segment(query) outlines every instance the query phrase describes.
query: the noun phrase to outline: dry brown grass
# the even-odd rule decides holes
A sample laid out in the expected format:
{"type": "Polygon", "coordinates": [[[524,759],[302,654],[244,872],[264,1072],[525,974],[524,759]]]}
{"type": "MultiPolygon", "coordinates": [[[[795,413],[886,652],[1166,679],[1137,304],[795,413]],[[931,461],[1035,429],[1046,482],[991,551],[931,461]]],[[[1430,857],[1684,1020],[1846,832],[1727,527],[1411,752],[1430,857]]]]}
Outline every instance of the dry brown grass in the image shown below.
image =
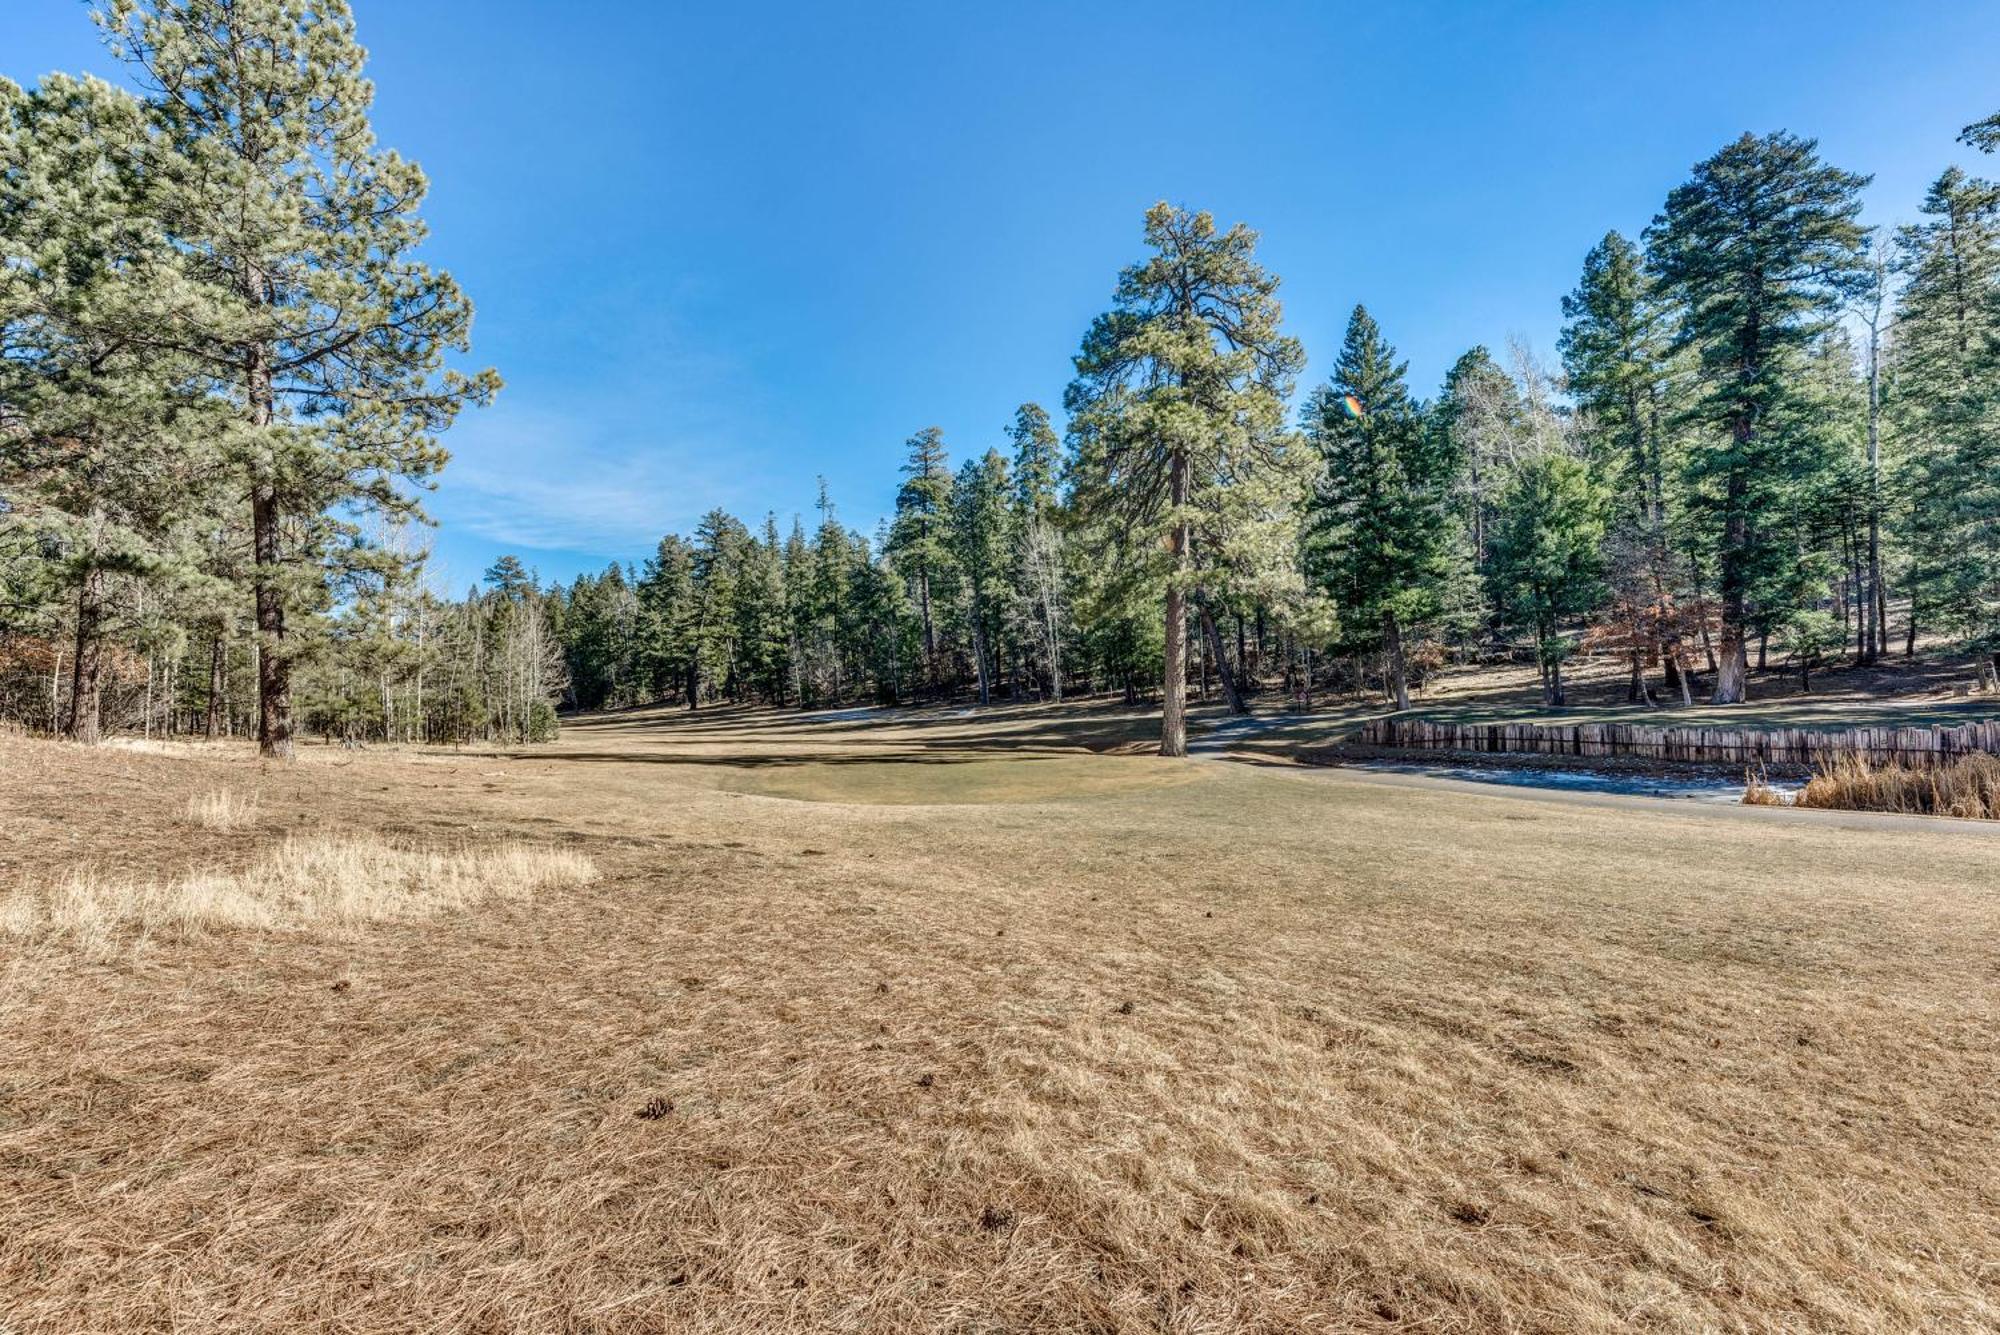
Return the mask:
{"type": "MultiPolygon", "coordinates": [[[[580,852],[514,843],[452,851],[398,847],[373,837],[294,836],[244,870],[206,870],[170,879],[121,878],[88,871],[72,872],[50,886],[21,885],[0,893],[0,936],[27,942],[66,941],[97,955],[135,931],[142,939],[164,931],[181,933],[238,929],[293,931],[410,920],[465,909],[489,899],[522,899],[548,889],[585,885],[596,877],[594,865],[580,852]]],[[[201,822],[207,829],[236,829],[245,822],[234,818],[201,822]]]]}
{"type": "Polygon", "coordinates": [[[255,795],[245,795],[224,789],[196,795],[188,800],[186,815],[188,821],[204,829],[229,830],[252,826],[256,823],[258,807],[255,795]]]}
{"type": "Polygon", "coordinates": [[[250,761],[62,753],[44,769],[0,769],[0,879],[111,856],[128,876],[255,861],[262,832],[330,825],[395,841],[560,840],[603,868],[600,882],[523,901],[331,935],[223,928],[103,962],[47,949],[0,962],[0,1322],[18,1331],[251,1329],[277,1331],[1975,1331],[2000,1327],[1999,1110],[2000,844],[1984,826],[1917,830],[1885,818],[1638,803],[1616,805],[1208,762],[1165,784],[1142,756],[1042,766],[1040,802],[978,770],[1042,725],[1000,717],[822,730],[762,716],[632,719],[574,729],[551,751],[441,763],[315,755],[262,779],[260,832],[190,830],[180,817],[188,792],[241,784],[250,761]],[[828,801],[846,773],[865,774],[870,803],[828,801]]]}
{"type": "Polygon", "coordinates": [[[1932,768],[1880,763],[1858,756],[1841,757],[1818,767],[1796,799],[1796,805],[1819,808],[1949,816],[1980,819],[2000,819],[2000,758],[1974,753],[1932,768]]]}
{"type": "Polygon", "coordinates": [[[1760,767],[1744,771],[1744,790],[1742,801],[1745,805],[1760,806],[1784,806],[1793,804],[1789,797],[1770,785],[1767,774],[1760,767]]]}

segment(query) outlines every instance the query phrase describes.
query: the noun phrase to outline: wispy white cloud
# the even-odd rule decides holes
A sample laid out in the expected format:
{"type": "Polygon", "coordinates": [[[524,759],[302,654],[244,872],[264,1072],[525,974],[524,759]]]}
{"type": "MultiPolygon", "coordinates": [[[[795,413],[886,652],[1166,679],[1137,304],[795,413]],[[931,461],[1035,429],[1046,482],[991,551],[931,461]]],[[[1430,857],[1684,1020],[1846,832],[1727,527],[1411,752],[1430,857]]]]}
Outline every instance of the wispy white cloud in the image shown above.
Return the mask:
{"type": "Polygon", "coordinates": [[[609,558],[643,555],[667,531],[687,531],[709,507],[741,509],[759,504],[769,478],[768,462],[758,451],[709,438],[677,437],[636,424],[605,421],[584,412],[562,412],[504,397],[490,409],[464,417],[449,439],[453,457],[430,507],[441,522],[503,546],[532,551],[586,552],[609,558]]]}

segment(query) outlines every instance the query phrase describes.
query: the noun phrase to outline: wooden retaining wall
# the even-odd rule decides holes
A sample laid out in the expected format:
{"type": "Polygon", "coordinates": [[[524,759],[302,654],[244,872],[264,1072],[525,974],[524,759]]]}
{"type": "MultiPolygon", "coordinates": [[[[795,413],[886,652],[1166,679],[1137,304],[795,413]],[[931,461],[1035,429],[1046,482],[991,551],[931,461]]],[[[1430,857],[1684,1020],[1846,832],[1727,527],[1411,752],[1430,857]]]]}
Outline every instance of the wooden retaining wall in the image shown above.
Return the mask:
{"type": "Polygon", "coordinates": [[[1877,761],[1898,761],[1915,766],[1932,765],[1973,751],[2000,754],[2000,719],[1948,727],[1862,728],[1839,731],[1800,729],[1742,730],[1685,727],[1659,728],[1613,723],[1542,726],[1515,723],[1469,724],[1425,720],[1379,719],[1365,723],[1356,741],[1371,746],[1480,752],[1545,754],[1587,757],[1630,756],[1661,760],[1716,763],[1809,765],[1832,757],[1858,754],[1877,761]]]}

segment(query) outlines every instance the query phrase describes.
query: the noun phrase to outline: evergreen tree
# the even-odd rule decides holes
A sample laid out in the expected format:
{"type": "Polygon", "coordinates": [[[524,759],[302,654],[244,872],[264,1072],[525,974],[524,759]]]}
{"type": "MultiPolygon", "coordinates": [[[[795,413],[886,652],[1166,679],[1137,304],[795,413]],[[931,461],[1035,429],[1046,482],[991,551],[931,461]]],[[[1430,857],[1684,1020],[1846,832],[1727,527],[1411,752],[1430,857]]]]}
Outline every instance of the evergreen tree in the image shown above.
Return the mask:
{"type": "Polygon", "coordinates": [[[989,450],[980,460],[969,460],[961,468],[953,490],[950,541],[952,559],[964,582],[968,604],[967,622],[980,704],[990,704],[992,676],[998,656],[994,646],[1003,608],[1012,538],[1006,461],[997,451],[989,450]]]}
{"type": "Polygon", "coordinates": [[[1661,422],[1664,367],[1659,308],[1650,293],[1639,250],[1617,231],[1610,232],[1587,254],[1578,287],[1561,301],[1565,323],[1558,345],[1572,398],[1587,417],[1590,456],[1599,476],[1611,481],[1621,505],[1639,532],[1656,541],[1663,529],[1666,498],[1665,440],[1661,422]]]}
{"type": "Polygon", "coordinates": [[[1191,596],[1206,614],[1205,587],[1232,562],[1252,562],[1282,546],[1269,538],[1290,523],[1301,463],[1284,428],[1285,406],[1304,355],[1297,341],[1279,333],[1278,279],[1255,263],[1256,234],[1240,224],[1219,235],[1212,217],[1160,203],[1147,213],[1144,237],[1154,253],[1122,273],[1112,310],[1098,317],[1085,337],[1065,401],[1071,415],[1077,503],[1134,568],[1153,567],[1164,592],[1162,755],[1186,755],[1185,713],[1188,607],[1191,596]]]}
{"type": "Polygon", "coordinates": [[[1960,134],[1960,141],[1988,153],[2000,151],[2000,114],[1996,114],[1981,121],[1968,126],[1960,134]]]}
{"type": "Polygon", "coordinates": [[[445,355],[467,347],[472,308],[451,279],[415,258],[427,232],[417,213],[427,183],[418,167],[376,147],[368,119],[372,95],[346,0],[106,0],[97,13],[115,51],[133,64],[149,87],[162,145],[163,221],[187,263],[216,297],[176,331],[244,404],[244,429],[228,438],[252,514],[260,672],[260,745],[266,755],[287,759],[292,747],[290,676],[298,650],[288,616],[315,597],[322,570],[354,545],[346,515],[358,506],[405,514],[416,506],[397,481],[428,477],[445,459],[437,438],[465,403],[486,401],[499,385],[491,371],[468,377],[443,367],[445,355]]]}
{"type": "Polygon", "coordinates": [[[707,513],[698,524],[693,540],[693,582],[692,657],[695,675],[689,679],[690,709],[704,688],[720,689],[734,699],[740,695],[739,636],[742,621],[739,605],[741,566],[749,535],[742,523],[718,508],[707,513]]]}
{"type": "Polygon", "coordinates": [[[747,681],[766,701],[782,704],[786,699],[791,672],[790,651],[789,601],[785,581],[784,555],[774,514],[767,514],[761,536],[744,544],[737,600],[738,635],[747,681]]]}
{"type": "Polygon", "coordinates": [[[1499,498],[1489,579],[1494,602],[1504,624],[1522,627],[1534,634],[1545,705],[1561,708],[1566,702],[1561,665],[1574,646],[1560,634],[1563,625],[1595,611],[1604,595],[1605,496],[1583,461],[1553,451],[1533,454],[1513,465],[1499,498]]]}
{"type": "Polygon", "coordinates": [[[155,220],[159,184],[147,170],[153,146],[139,102],[103,83],[57,75],[30,94],[0,80],[0,409],[1,525],[51,557],[43,574],[74,609],[69,702],[60,726],[74,740],[98,740],[103,649],[114,618],[139,612],[139,583],[151,584],[153,610],[177,586],[184,590],[204,582],[201,539],[223,525],[215,441],[222,433],[220,408],[192,359],[161,343],[156,331],[191,294],[182,256],[155,220]]]}
{"type": "Polygon", "coordinates": [[[657,699],[672,690],[681,690],[690,709],[696,707],[696,655],[693,629],[696,612],[694,590],[694,557],[686,540],[671,534],[662,538],[646,565],[637,590],[637,632],[636,669],[650,696],[657,699]]]}
{"type": "Polygon", "coordinates": [[[1410,708],[1407,637],[1439,615],[1452,574],[1454,461],[1449,443],[1426,426],[1422,412],[1407,393],[1405,370],[1366,309],[1355,307],[1331,381],[1313,393],[1305,408],[1305,431],[1321,462],[1321,476],[1308,508],[1306,558],[1308,573],[1339,609],[1350,636],[1385,653],[1387,678],[1398,709],[1410,708]]]}
{"type": "Polygon", "coordinates": [[[1859,193],[1869,179],[1822,163],[1813,142],[1778,132],[1761,138],[1746,134],[1697,167],[1692,180],[1674,190],[1646,235],[1652,269],[1662,293],[1678,305],[1676,344],[1698,353],[1702,382],[1686,416],[1707,428],[1688,465],[1705,538],[1719,569],[1722,637],[1714,703],[1740,703],[1747,694],[1746,631],[1753,585],[1783,550],[1759,521],[1776,494],[1799,480],[1798,437],[1781,429],[1799,354],[1838,313],[1842,302],[1866,277],[1859,193]]]}
{"type": "Polygon", "coordinates": [[[1045,409],[1029,402],[1020,406],[1008,434],[1014,447],[1012,532],[1014,543],[1010,610],[1017,642],[1023,646],[1024,656],[1047,682],[1050,699],[1060,702],[1063,691],[1063,646],[1071,580],[1057,486],[1061,446],[1045,409]]]}
{"type": "Polygon", "coordinates": [[[907,440],[907,460],[903,468],[904,482],[896,497],[896,512],[886,551],[907,580],[922,621],[923,651],[929,682],[936,687],[939,679],[936,602],[942,589],[949,584],[948,524],[952,500],[952,478],[940,428],[929,426],[907,440]]]}
{"type": "Polygon", "coordinates": [[[1058,477],[1061,465],[1060,441],[1045,409],[1031,402],[1020,405],[1007,431],[1008,440],[1013,447],[1012,471],[1015,509],[1018,514],[1049,515],[1058,504],[1058,477]]]}
{"type": "Polygon", "coordinates": [[[1903,452],[1902,478],[1911,551],[1912,649],[1918,623],[2000,647],[2000,188],[1950,168],[1930,187],[1922,207],[1922,221],[1899,229],[1898,266],[1905,279],[1896,321],[1894,412],[1903,452]]]}
{"type": "Polygon", "coordinates": [[[1524,442],[1523,406],[1517,386],[1483,346],[1476,346],[1461,356],[1448,372],[1440,396],[1432,408],[1432,421],[1454,458],[1473,560],[1482,568],[1488,557],[1489,533],[1500,490],[1507,481],[1508,471],[1524,442]]]}

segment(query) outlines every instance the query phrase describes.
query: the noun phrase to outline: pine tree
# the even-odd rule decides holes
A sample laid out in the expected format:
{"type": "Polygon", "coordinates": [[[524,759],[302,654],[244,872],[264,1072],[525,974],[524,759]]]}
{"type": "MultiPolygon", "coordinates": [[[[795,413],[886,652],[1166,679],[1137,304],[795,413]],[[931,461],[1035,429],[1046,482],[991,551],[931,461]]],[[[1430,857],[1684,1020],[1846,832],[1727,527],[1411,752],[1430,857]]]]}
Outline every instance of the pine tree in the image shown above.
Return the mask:
{"type": "Polygon", "coordinates": [[[739,654],[740,611],[739,598],[743,550],[751,538],[742,523],[718,508],[702,516],[693,539],[693,578],[692,659],[695,673],[689,679],[689,707],[693,709],[704,686],[727,692],[733,700],[740,695],[739,654]]]}
{"type": "Polygon", "coordinates": [[[695,610],[693,553],[685,539],[671,534],[662,538],[645,567],[637,589],[636,668],[650,696],[657,699],[676,689],[683,691],[688,708],[696,707],[694,624],[695,610]]]}
{"type": "Polygon", "coordinates": [[[1666,497],[1665,439],[1661,421],[1664,372],[1660,313],[1650,291],[1638,249],[1617,231],[1610,232],[1587,254],[1578,287],[1561,301],[1565,325],[1557,343],[1572,397],[1588,419],[1587,441],[1597,474],[1612,482],[1622,507],[1647,540],[1658,541],[1664,525],[1666,497]]]}
{"type": "Polygon", "coordinates": [[[1009,554],[1013,544],[1006,461],[997,451],[989,450],[983,457],[963,464],[955,482],[949,536],[952,559],[964,582],[967,600],[967,622],[980,704],[991,703],[991,683],[998,657],[996,641],[1007,584],[1009,554]]]}
{"type": "Polygon", "coordinates": [[[1321,461],[1321,476],[1308,508],[1306,560],[1309,575],[1339,608],[1349,634],[1385,653],[1388,681],[1398,709],[1410,708],[1407,643],[1410,633],[1438,617],[1452,574],[1454,462],[1450,443],[1430,429],[1406,389],[1405,370],[1367,310],[1355,307],[1331,381],[1311,394],[1303,414],[1306,434],[1321,461]],[[1359,406],[1359,416],[1346,403],[1351,396],[1359,406]]]}
{"type": "Polygon", "coordinates": [[[1297,341],[1279,333],[1278,279],[1255,263],[1256,234],[1240,224],[1219,235],[1212,217],[1160,203],[1147,213],[1144,238],[1154,253],[1122,273],[1113,309],[1094,321],[1075,360],[1077,375],[1066,395],[1072,430],[1077,504],[1138,573],[1150,568],[1164,590],[1164,670],[1161,754],[1184,756],[1189,599],[1206,612],[1205,588],[1231,561],[1274,552],[1273,530],[1287,530],[1302,463],[1285,430],[1285,406],[1304,355],[1297,341]],[[1262,529],[1255,537],[1244,529],[1252,521],[1262,529]]]}
{"type": "Polygon", "coordinates": [[[1563,624],[1595,611],[1603,596],[1606,497],[1583,461],[1553,451],[1530,455],[1512,466],[1498,500],[1490,578],[1494,602],[1503,623],[1522,627],[1534,634],[1545,705],[1561,708],[1566,702],[1561,665],[1574,646],[1560,635],[1563,624]]]}
{"type": "Polygon", "coordinates": [[[790,650],[789,600],[785,582],[784,554],[774,514],[767,513],[761,536],[743,545],[737,601],[739,643],[748,684],[770,703],[785,703],[791,673],[790,650]]]}
{"type": "Polygon", "coordinates": [[[106,0],[97,13],[115,51],[137,68],[153,94],[150,106],[164,142],[162,218],[185,260],[217,297],[176,332],[242,398],[245,428],[230,437],[234,463],[252,510],[260,673],[259,744],[266,755],[288,759],[292,749],[290,677],[299,650],[288,617],[316,597],[323,570],[353,548],[354,530],[345,517],[355,506],[408,514],[416,505],[398,480],[426,478],[445,460],[437,438],[465,404],[487,401],[499,384],[491,371],[468,377],[443,366],[445,355],[467,347],[472,308],[451,279],[415,258],[427,232],[417,213],[427,182],[417,166],[377,148],[367,119],[372,97],[347,0],[106,0]]]}
{"type": "Polygon", "coordinates": [[[1021,404],[1007,434],[1014,447],[1012,532],[1014,540],[1011,610],[1017,639],[1031,663],[1048,683],[1049,698],[1060,703],[1063,692],[1063,639],[1070,603],[1070,580],[1057,486],[1061,445],[1045,410],[1035,403],[1021,404]]]}
{"type": "Polygon", "coordinates": [[[152,585],[154,611],[171,588],[203,585],[200,537],[222,524],[214,442],[222,433],[221,406],[208,392],[198,366],[154,333],[191,293],[184,258],[154,220],[159,183],[148,170],[154,152],[141,104],[102,82],[55,76],[30,94],[0,80],[0,349],[0,494],[8,498],[0,523],[53,557],[45,572],[74,608],[69,701],[61,726],[67,736],[90,743],[98,739],[103,651],[118,609],[118,588],[137,594],[139,580],[152,585]]]}
{"type": "Polygon", "coordinates": [[[903,484],[897,495],[895,516],[885,549],[907,581],[922,622],[923,651],[928,679],[933,687],[939,684],[936,604],[949,582],[950,563],[947,532],[952,499],[952,478],[940,428],[929,426],[908,439],[903,484]]]}
{"type": "Polygon", "coordinates": [[[1747,134],[1696,167],[1693,179],[1673,191],[1646,234],[1652,271],[1662,293],[1678,305],[1677,345],[1698,353],[1702,383],[1685,416],[1709,429],[1688,463],[1704,536],[1719,566],[1722,637],[1714,703],[1740,703],[1747,695],[1746,631],[1753,583],[1778,550],[1759,520],[1774,494],[1797,481],[1797,438],[1779,429],[1799,354],[1838,313],[1843,302],[1866,277],[1859,193],[1869,179],[1822,163],[1813,143],[1781,132],[1759,138],[1747,134]]]}
{"type": "Polygon", "coordinates": [[[1910,587],[1913,603],[1910,645],[1919,622],[1961,637],[2000,641],[2000,187],[1949,168],[1930,188],[1922,206],[1923,221],[1898,230],[1898,266],[1905,280],[1896,320],[1894,413],[1903,453],[1902,477],[1911,552],[1910,587]]]}
{"type": "Polygon", "coordinates": [[[1996,114],[1981,121],[1965,127],[1960,136],[1960,141],[1988,153],[2000,151],[2000,114],[1996,114]]]}

